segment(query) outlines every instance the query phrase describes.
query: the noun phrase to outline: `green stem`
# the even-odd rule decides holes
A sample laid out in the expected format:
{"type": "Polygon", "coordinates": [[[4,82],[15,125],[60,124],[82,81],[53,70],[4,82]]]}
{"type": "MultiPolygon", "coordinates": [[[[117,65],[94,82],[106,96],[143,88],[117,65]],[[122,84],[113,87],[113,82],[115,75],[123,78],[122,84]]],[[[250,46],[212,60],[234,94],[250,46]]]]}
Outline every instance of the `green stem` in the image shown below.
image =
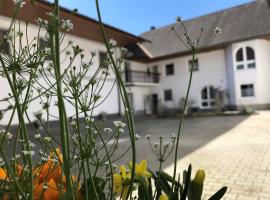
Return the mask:
{"type": "Polygon", "coordinates": [[[192,81],[193,73],[193,69],[195,57],[195,54],[196,52],[194,48],[191,49],[192,53],[192,64],[189,79],[188,86],[185,98],[185,100],[183,108],[179,122],[179,124],[176,141],[175,151],[174,162],[173,179],[174,180],[172,184],[172,188],[171,197],[172,197],[174,189],[176,174],[177,167],[178,153],[179,143],[181,135],[183,123],[185,112],[190,91],[192,81]]]}
{"type": "MultiPolygon", "coordinates": [[[[98,0],[96,0],[96,8],[100,25],[100,27],[105,44],[111,61],[118,81],[123,93],[123,100],[126,104],[127,111],[126,114],[129,130],[130,137],[131,141],[132,151],[132,161],[131,178],[128,193],[133,193],[132,192],[132,187],[133,187],[135,172],[136,155],[135,138],[135,128],[133,116],[131,108],[126,90],[124,83],[122,79],[121,74],[118,69],[113,57],[111,51],[107,37],[105,33],[104,26],[103,24],[98,0]]],[[[131,199],[132,194],[130,196],[131,199]]],[[[127,199],[128,197],[128,195],[127,194],[127,199]]]]}
{"type": "Polygon", "coordinates": [[[72,184],[70,168],[70,158],[69,154],[70,150],[69,145],[69,134],[67,118],[62,90],[61,81],[60,57],[60,52],[59,31],[60,22],[59,7],[59,0],[55,0],[55,15],[56,19],[54,23],[53,29],[54,41],[51,42],[52,49],[52,52],[55,52],[53,58],[55,75],[57,88],[57,95],[59,110],[60,132],[60,136],[62,145],[63,161],[64,171],[67,183],[67,199],[73,200],[74,198],[74,194],[72,184]]]}

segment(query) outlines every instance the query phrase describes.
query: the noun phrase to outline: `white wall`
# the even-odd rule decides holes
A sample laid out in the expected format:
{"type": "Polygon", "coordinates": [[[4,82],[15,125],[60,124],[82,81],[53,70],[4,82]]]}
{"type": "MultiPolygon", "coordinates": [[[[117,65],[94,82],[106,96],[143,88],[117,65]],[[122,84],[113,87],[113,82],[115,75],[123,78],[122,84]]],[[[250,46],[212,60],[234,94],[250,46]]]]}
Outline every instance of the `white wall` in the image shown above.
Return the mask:
{"type": "MultiPolygon", "coordinates": [[[[156,63],[151,63],[154,65],[158,65],[159,69],[159,73],[161,73],[160,82],[160,87],[156,90],[159,92],[159,96],[162,102],[168,107],[172,108],[179,107],[179,103],[181,98],[185,97],[189,77],[188,62],[191,58],[191,56],[183,56],[185,57],[176,58],[158,62],[156,63]],[[164,97],[163,91],[167,89],[172,89],[173,93],[173,101],[169,102],[164,102],[164,97]],[[174,75],[166,76],[165,71],[165,66],[170,63],[174,63],[174,75]]],[[[216,88],[225,89],[227,88],[227,84],[225,68],[225,55],[224,50],[219,50],[198,54],[196,57],[199,63],[199,71],[195,71],[193,74],[193,79],[189,99],[195,102],[193,106],[200,107],[201,103],[201,90],[206,86],[212,86],[216,88]]]]}
{"type": "Polygon", "coordinates": [[[225,47],[225,52],[226,70],[226,74],[228,86],[228,104],[232,106],[236,106],[236,99],[235,76],[234,63],[233,58],[234,60],[232,47],[231,45],[226,48],[225,47]]]}
{"type": "MultiPolygon", "coordinates": [[[[117,87],[114,83],[115,77],[110,69],[109,75],[100,93],[101,97],[97,104],[103,103],[102,105],[95,109],[94,115],[96,115],[100,112],[105,112],[111,114],[118,113],[119,109],[117,87]],[[106,96],[110,93],[109,97],[106,96]]],[[[98,52],[101,51],[106,52],[105,46],[101,43],[82,38],[69,34],[67,34],[62,44],[62,49],[67,45],[69,41],[73,41],[75,45],[79,45],[83,50],[84,48],[85,62],[90,60],[90,51],[97,51],[97,56],[93,60],[93,64],[83,82],[85,85],[90,80],[93,74],[96,70],[99,64],[99,59],[98,52]]],[[[8,84],[6,79],[0,78],[0,87],[1,91],[0,95],[0,99],[5,98],[10,91],[8,84]]],[[[28,27],[28,38],[30,41],[35,37],[37,37],[38,31],[37,26],[30,24],[28,27]]],[[[7,30],[10,24],[10,19],[2,16],[0,16],[0,29],[7,30]]],[[[39,111],[41,107],[38,100],[32,103],[29,107],[29,112],[31,117],[33,116],[31,113],[39,111]]],[[[69,63],[69,59],[65,59],[65,54],[61,55],[61,62],[62,60],[61,68],[64,70],[69,63]]],[[[67,112],[69,116],[73,115],[74,113],[73,107],[67,104],[67,112]]],[[[56,106],[51,106],[52,114],[57,115],[58,111],[56,106]]],[[[8,121],[8,113],[1,122],[0,120],[0,124],[6,124],[8,121]]],[[[81,65],[80,59],[76,59],[72,66],[77,66],[81,65]]],[[[0,110],[4,109],[6,108],[6,104],[0,103],[0,110]]],[[[21,29],[24,33],[25,27],[24,22],[21,22],[21,29]]],[[[41,30],[40,36],[41,34],[42,38],[45,34],[45,30],[41,30]]],[[[25,33],[22,42],[23,40],[23,45],[26,45],[25,33]]],[[[18,121],[17,116],[12,123],[17,123],[18,121]]],[[[97,77],[97,81],[100,76],[101,78],[101,72],[97,77]]],[[[99,86],[101,88],[101,82],[99,86]]],[[[16,45],[18,46],[18,41],[16,45]]],[[[44,85],[46,83],[41,83],[44,85]]]]}
{"type": "Polygon", "coordinates": [[[270,95],[266,88],[269,86],[270,82],[269,76],[270,74],[270,65],[269,67],[270,59],[269,55],[270,47],[270,42],[266,40],[260,39],[256,39],[248,41],[236,43],[232,45],[232,49],[234,66],[235,81],[236,101],[236,105],[247,105],[270,104],[270,95]],[[236,60],[235,56],[238,49],[248,47],[246,46],[253,48],[255,52],[255,58],[256,68],[252,69],[236,69],[236,60]],[[254,84],[254,93],[255,93],[254,97],[241,97],[241,93],[240,86],[243,84],[254,84]]]}

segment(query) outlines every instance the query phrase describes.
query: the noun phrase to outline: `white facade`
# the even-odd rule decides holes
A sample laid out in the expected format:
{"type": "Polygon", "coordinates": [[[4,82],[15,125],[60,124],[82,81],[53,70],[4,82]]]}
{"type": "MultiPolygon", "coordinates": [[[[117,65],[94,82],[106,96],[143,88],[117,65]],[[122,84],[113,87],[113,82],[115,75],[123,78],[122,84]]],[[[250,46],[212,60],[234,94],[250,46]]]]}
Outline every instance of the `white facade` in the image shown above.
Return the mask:
{"type": "MultiPolygon", "coordinates": [[[[119,113],[119,100],[117,88],[117,84],[115,84],[115,75],[110,68],[109,74],[102,89],[99,94],[101,97],[96,104],[97,105],[102,104],[95,108],[93,114],[97,115],[102,112],[109,114],[115,114],[119,113]]],[[[69,41],[73,41],[73,45],[77,45],[84,50],[85,59],[84,62],[89,62],[91,58],[91,51],[95,51],[97,54],[92,61],[93,63],[88,73],[83,81],[83,85],[88,83],[92,77],[99,65],[99,52],[106,52],[105,44],[69,34],[67,34],[61,46],[63,50],[63,48],[67,46],[69,41]]],[[[10,89],[7,80],[8,79],[0,78],[0,86],[1,88],[0,99],[6,98],[10,92],[10,89]]],[[[41,110],[40,99],[34,101],[30,104],[29,111],[29,115],[31,119],[34,119],[33,113],[41,110]]],[[[28,28],[28,40],[30,41],[37,37],[38,33],[38,27],[29,23],[28,28]]],[[[6,17],[0,16],[0,30],[8,30],[11,20],[6,17]]],[[[61,56],[61,66],[63,70],[67,67],[69,63],[69,59],[65,59],[65,52],[61,56]]],[[[25,27],[25,23],[21,22],[20,26],[22,31],[24,35],[22,39],[22,46],[26,45],[26,41],[25,27]]],[[[74,108],[67,103],[67,110],[68,116],[73,116],[75,112],[74,108]]],[[[4,116],[0,123],[1,124],[7,124],[9,119],[8,115],[12,112],[7,112],[4,116]]],[[[52,105],[50,108],[51,113],[57,116],[58,111],[57,106],[52,105]]],[[[73,66],[79,66],[82,64],[80,60],[80,55],[73,63],[73,66]]],[[[1,102],[0,105],[0,110],[6,109],[9,104],[1,102]]],[[[44,37],[46,32],[42,29],[40,32],[40,37],[44,37]]],[[[18,123],[18,119],[16,114],[13,121],[14,124],[18,123]]],[[[99,80],[101,73],[97,76],[96,80],[99,80]]],[[[96,85],[97,88],[101,87],[102,79],[99,85],[100,86],[96,85]]],[[[47,83],[39,83],[45,86],[47,83]]],[[[51,101],[53,102],[56,101],[56,98],[51,101]]],[[[16,45],[18,48],[18,40],[16,45]]],[[[18,29],[18,22],[16,26],[18,29]]],[[[68,49],[72,51],[71,47],[68,49]]],[[[35,97],[37,94],[32,95],[35,97]]]]}
{"type": "MultiPolygon", "coordinates": [[[[225,96],[224,102],[225,106],[237,108],[244,106],[253,106],[257,108],[270,108],[270,93],[266,90],[270,84],[270,69],[269,62],[270,42],[266,39],[254,39],[247,41],[243,41],[231,44],[226,47],[210,51],[201,52],[196,55],[196,67],[198,67],[193,73],[193,78],[189,98],[190,106],[202,110],[215,108],[215,99],[212,94],[213,89],[224,92],[225,96]],[[237,54],[242,49],[241,59],[237,58],[237,54]]],[[[123,77],[126,81],[127,90],[132,106],[134,113],[147,114],[157,114],[159,104],[169,110],[179,110],[181,99],[185,98],[190,74],[189,67],[191,59],[191,55],[186,55],[155,61],[145,63],[133,61],[128,61],[129,65],[123,70],[123,77]]],[[[114,74],[110,68],[108,77],[100,93],[101,98],[96,104],[103,103],[95,109],[94,115],[104,112],[108,114],[116,114],[124,111],[123,106],[120,102],[118,90],[114,74]]],[[[90,52],[94,50],[98,55],[94,57],[92,66],[82,84],[87,84],[93,75],[99,65],[99,52],[106,52],[105,44],[67,33],[62,45],[64,48],[69,41],[73,41],[75,45],[79,45],[84,51],[86,61],[91,61],[90,52]]],[[[1,88],[0,99],[6,98],[10,90],[8,83],[6,79],[0,78],[0,86],[1,88]]],[[[38,33],[38,27],[29,23],[28,30],[28,40],[30,41],[36,37],[38,33]]],[[[0,30],[8,30],[11,20],[6,17],[0,16],[0,30]]],[[[29,108],[30,118],[35,118],[30,114],[40,110],[41,107],[38,100],[33,102],[29,108]]],[[[68,61],[63,54],[61,58],[63,71],[68,64],[68,61]]],[[[67,111],[69,116],[74,115],[73,107],[67,104],[67,111]]],[[[7,124],[9,119],[7,116],[11,113],[9,111],[2,120],[0,124],[7,124]]],[[[56,116],[58,111],[56,106],[51,106],[50,110],[56,116]]],[[[9,104],[2,102],[0,104],[0,110],[5,109],[9,104]]],[[[77,66],[81,65],[80,59],[76,59],[73,65],[77,66]]],[[[45,30],[42,29],[40,33],[41,38],[45,35],[45,30]]],[[[21,26],[21,30],[25,30],[25,25],[22,21],[21,26]]],[[[22,41],[24,46],[26,44],[25,34],[22,41]]],[[[114,54],[116,58],[119,57],[117,49],[114,54]]],[[[18,119],[15,117],[13,123],[17,123],[18,119]]],[[[47,85],[44,82],[39,84],[47,85]]]]}
{"type": "MultiPolygon", "coordinates": [[[[207,86],[208,99],[210,95],[210,86],[220,91],[224,91],[225,97],[224,105],[233,108],[239,108],[245,106],[252,106],[263,109],[270,107],[270,95],[266,88],[270,85],[270,59],[269,55],[270,49],[270,42],[265,39],[256,39],[251,40],[235,43],[223,49],[210,51],[197,54],[195,59],[198,59],[198,70],[194,71],[191,89],[189,99],[192,103],[191,107],[202,109],[212,109],[216,106],[211,104],[215,99],[206,100],[202,98],[202,90],[207,86]],[[251,48],[255,55],[255,59],[247,60],[246,50],[247,47],[251,48]],[[241,47],[243,50],[243,61],[237,63],[236,54],[241,47]],[[245,89],[246,85],[253,86],[252,92],[249,87],[248,91],[254,94],[244,94],[243,87],[245,89]],[[236,69],[239,63],[245,65],[244,69],[236,69]],[[208,101],[208,106],[203,105],[208,101]],[[248,64],[252,64],[250,69],[248,64]]],[[[147,74],[147,69],[157,65],[160,76],[160,81],[153,86],[145,88],[146,86],[139,87],[138,84],[129,90],[133,93],[135,111],[142,110],[143,106],[146,112],[149,102],[145,101],[147,95],[158,94],[158,103],[169,109],[179,109],[181,99],[185,97],[189,78],[189,62],[192,56],[182,56],[169,59],[165,59],[160,61],[144,64],[144,70],[147,74]],[[171,75],[166,75],[166,65],[173,64],[175,72],[171,75]],[[172,90],[172,99],[166,101],[164,95],[166,90],[172,90]]],[[[131,69],[138,69],[142,70],[143,64],[141,63],[131,62],[131,69]]]]}

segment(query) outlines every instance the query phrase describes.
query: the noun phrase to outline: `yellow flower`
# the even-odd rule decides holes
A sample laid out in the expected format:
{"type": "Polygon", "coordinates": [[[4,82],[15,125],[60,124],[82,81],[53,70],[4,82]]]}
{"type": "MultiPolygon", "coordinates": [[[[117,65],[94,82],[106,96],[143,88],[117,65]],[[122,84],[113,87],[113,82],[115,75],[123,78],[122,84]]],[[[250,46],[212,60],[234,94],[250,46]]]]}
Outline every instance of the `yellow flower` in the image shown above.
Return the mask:
{"type": "MultiPolygon", "coordinates": [[[[148,171],[147,170],[147,162],[146,160],[142,160],[138,165],[136,162],[135,167],[135,174],[138,176],[146,178],[150,178],[151,177],[151,173],[148,171]]],[[[132,163],[130,165],[132,168],[132,163]]]]}
{"type": "Polygon", "coordinates": [[[159,200],[169,200],[167,196],[163,194],[161,194],[159,198],[159,200]]]}
{"type": "Polygon", "coordinates": [[[194,181],[199,184],[203,184],[205,177],[205,171],[201,169],[202,170],[199,170],[197,171],[195,176],[194,181]]]}
{"type": "Polygon", "coordinates": [[[126,199],[126,198],[128,194],[128,189],[129,183],[131,176],[129,172],[128,174],[124,165],[121,165],[119,168],[120,174],[115,173],[113,176],[114,185],[113,186],[113,190],[116,195],[122,196],[122,199],[126,199]]]}

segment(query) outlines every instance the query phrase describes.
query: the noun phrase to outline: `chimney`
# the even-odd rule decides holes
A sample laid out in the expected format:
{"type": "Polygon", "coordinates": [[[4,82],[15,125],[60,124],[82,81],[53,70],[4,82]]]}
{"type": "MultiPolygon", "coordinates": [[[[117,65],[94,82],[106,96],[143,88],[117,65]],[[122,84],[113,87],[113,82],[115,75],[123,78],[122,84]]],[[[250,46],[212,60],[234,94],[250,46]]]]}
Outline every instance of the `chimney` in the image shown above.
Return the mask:
{"type": "Polygon", "coordinates": [[[150,29],[151,30],[155,30],[157,28],[155,26],[151,26],[150,29]]]}

